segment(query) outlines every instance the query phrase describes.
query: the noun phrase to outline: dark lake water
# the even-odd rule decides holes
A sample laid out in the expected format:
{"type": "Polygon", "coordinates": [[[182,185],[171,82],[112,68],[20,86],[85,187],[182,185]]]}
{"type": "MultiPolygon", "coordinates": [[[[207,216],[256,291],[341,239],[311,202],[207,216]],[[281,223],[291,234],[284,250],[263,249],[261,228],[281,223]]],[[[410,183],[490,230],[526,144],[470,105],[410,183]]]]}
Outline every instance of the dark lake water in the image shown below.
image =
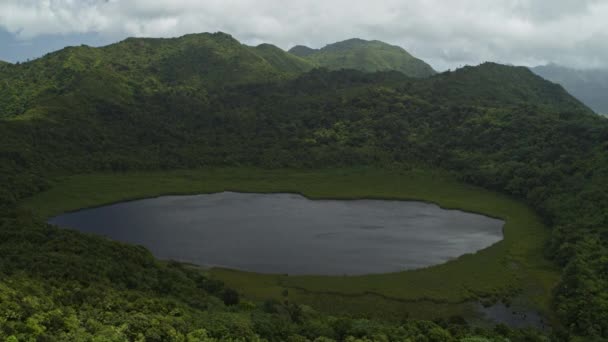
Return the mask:
{"type": "Polygon", "coordinates": [[[252,194],[224,192],[215,194],[188,196],[168,196],[122,203],[64,214],[53,218],[48,222],[61,226],[106,236],[112,239],[145,246],[158,258],[182,261],[207,266],[218,266],[265,273],[348,275],[393,272],[440,264],[458,256],[485,248],[501,240],[503,221],[476,214],[444,209],[432,204],[408,201],[368,200],[310,200],[295,194],[252,194]]]}
{"type": "Polygon", "coordinates": [[[489,307],[485,307],[480,304],[476,304],[476,309],[487,319],[493,322],[505,324],[514,328],[526,328],[531,327],[542,330],[546,330],[550,328],[548,324],[542,316],[538,313],[529,309],[525,309],[516,307],[508,307],[502,303],[497,303],[489,307]]]}

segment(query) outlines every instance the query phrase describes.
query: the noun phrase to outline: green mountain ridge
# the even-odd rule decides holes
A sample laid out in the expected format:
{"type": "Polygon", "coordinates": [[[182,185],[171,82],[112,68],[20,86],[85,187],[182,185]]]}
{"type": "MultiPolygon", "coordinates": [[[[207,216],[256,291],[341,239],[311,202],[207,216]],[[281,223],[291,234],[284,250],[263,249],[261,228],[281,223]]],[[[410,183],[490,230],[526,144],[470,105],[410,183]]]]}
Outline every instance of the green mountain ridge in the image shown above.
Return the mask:
{"type": "Polygon", "coordinates": [[[300,57],[306,57],[318,51],[318,49],[313,49],[309,47],[301,45],[297,45],[288,50],[288,52],[300,57]]]}
{"type": "Polygon", "coordinates": [[[534,103],[540,106],[548,106],[554,110],[577,109],[584,107],[583,103],[568,94],[562,86],[548,82],[524,67],[517,67],[488,62],[474,67],[468,66],[449,72],[442,73],[421,82],[425,91],[430,91],[437,96],[454,104],[474,103],[476,101],[490,101],[482,104],[487,105],[497,100],[504,105],[514,105],[526,103],[534,103]]]}
{"type": "Polygon", "coordinates": [[[94,48],[85,46],[65,48],[28,63],[24,63],[5,70],[4,83],[0,85],[0,117],[9,117],[25,113],[30,104],[44,96],[52,96],[70,89],[79,84],[79,80],[88,76],[106,79],[111,78],[114,86],[123,88],[122,93],[132,93],[136,89],[147,93],[165,91],[170,88],[189,88],[203,90],[198,96],[204,96],[205,89],[251,82],[275,81],[284,78],[291,77],[313,68],[308,63],[279,49],[266,46],[252,48],[242,44],[227,34],[222,33],[206,34],[189,34],[179,38],[168,39],[160,38],[129,38],[121,42],[100,48],[94,48]]]}
{"type": "Polygon", "coordinates": [[[287,54],[280,48],[270,44],[260,44],[254,48],[256,52],[275,68],[280,71],[290,74],[297,74],[309,71],[315,67],[311,62],[297,56],[287,54]]]}
{"type": "MultiPolygon", "coordinates": [[[[192,96],[205,98],[208,92],[220,87],[251,83],[272,82],[292,78],[315,67],[314,63],[286,52],[275,46],[268,44],[251,47],[242,44],[229,35],[222,33],[208,34],[192,34],[177,38],[129,38],[121,42],[100,48],[84,46],[67,48],[47,55],[31,62],[4,68],[3,82],[0,86],[0,117],[35,116],[41,113],[32,105],[42,99],[49,99],[83,86],[83,82],[112,84],[112,91],[103,92],[109,100],[115,97],[117,102],[126,101],[124,95],[147,94],[190,90],[192,96]]],[[[506,92],[505,98],[511,95],[518,97],[530,95],[517,82],[538,81],[533,79],[526,79],[527,75],[517,78],[522,72],[509,74],[513,69],[501,69],[502,75],[497,75],[492,86],[485,89],[485,94],[475,94],[491,98],[506,92]],[[506,84],[499,84],[508,79],[511,85],[509,90],[505,91],[506,84]]],[[[415,60],[402,49],[379,42],[354,39],[331,45],[319,51],[350,51],[355,47],[369,48],[378,45],[383,49],[398,50],[399,56],[395,58],[400,60],[404,57],[415,60]]],[[[444,87],[435,91],[456,95],[459,86],[447,89],[445,85],[450,83],[448,73],[426,82],[426,87],[444,87]]],[[[468,76],[471,87],[478,80],[473,75],[476,68],[466,69],[453,73],[454,77],[464,76],[459,82],[465,82],[468,76]]],[[[454,102],[467,99],[458,97],[471,89],[451,98],[454,102]]],[[[376,69],[376,65],[367,68],[359,68],[367,72],[376,69]]],[[[387,65],[387,70],[404,71],[387,65]]],[[[490,81],[491,75],[484,81],[490,81]]]]}
{"type": "MultiPolygon", "coordinates": [[[[381,62],[356,70],[322,68],[271,45],[245,46],[226,34],[195,34],[173,39],[133,38],[103,48],[70,47],[33,61],[0,68],[0,340],[323,341],[323,338],[346,342],[357,340],[475,341],[599,340],[608,337],[608,124],[559,86],[536,75],[526,68],[489,63],[416,79],[396,69],[368,72],[381,62]],[[351,312],[342,318],[288,300],[289,294],[279,294],[284,302],[239,303],[234,292],[187,265],[158,262],[145,249],[57,228],[25,209],[20,204],[32,195],[58,185],[58,180],[75,175],[105,172],[109,177],[127,172],[235,167],[245,179],[248,166],[274,170],[372,167],[406,172],[436,168],[470,185],[480,186],[523,201],[539,214],[551,230],[540,272],[525,264],[523,256],[506,254],[495,272],[514,274],[520,282],[546,285],[528,289],[510,285],[478,291],[449,288],[451,282],[431,276],[433,283],[446,283],[446,291],[462,291],[484,303],[507,302],[528,295],[530,302],[551,296],[551,303],[535,303],[551,311],[552,332],[522,331],[501,326],[488,330],[470,323],[460,324],[462,317],[444,317],[434,322],[377,320],[351,312]],[[558,284],[551,275],[555,268],[562,272],[558,284]]],[[[378,43],[349,40],[308,56],[327,54],[329,61],[339,61],[338,55],[378,43]]],[[[440,267],[455,277],[475,278],[475,274],[455,274],[449,263],[440,267]]],[[[324,293],[311,302],[318,303],[332,294],[324,293]]]]}
{"type": "Polygon", "coordinates": [[[596,69],[598,70],[579,70],[565,67],[553,64],[542,66],[538,66],[530,69],[535,73],[548,80],[562,85],[573,95],[591,108],[599,114],[608,115],[608,98],[606,95],[608,92],[608,70],[596,69]]]}
{"type": "Polygon", "coordinates": [[[409,76],[419,78],[431,76],[436,73],[430,66],[421,60],[414,57],[401,47],[390,45],[380,41],[375,40],[369,41],[355,38],[328,45],[322,48],[317,50],[302,46],[296,46],[289,50],[289,52],[311,61],[316,65],[327,68],[331,70],[352,69],[370,72],[393,70],[399,71],[409,76]]]}

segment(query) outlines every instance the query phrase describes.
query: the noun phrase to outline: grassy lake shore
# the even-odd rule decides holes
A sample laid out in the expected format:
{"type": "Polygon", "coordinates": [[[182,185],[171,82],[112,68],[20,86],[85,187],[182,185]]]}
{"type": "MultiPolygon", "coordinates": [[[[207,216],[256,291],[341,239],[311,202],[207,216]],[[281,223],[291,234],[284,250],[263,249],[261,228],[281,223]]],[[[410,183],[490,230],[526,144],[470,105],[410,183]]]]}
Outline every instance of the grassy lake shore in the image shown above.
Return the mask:
{"type": "Polygon", "coordinates": [[[57,178],[51,189],[23,201],[22,206],[46,218],[65,212],[118,202],[165,195],[210,193],[228,191],[271,193],[276,192],[299,193],[311,199],[388,199],[425,201],[434,203],[444,208],[456,209],[483,214],[505,220],[504,239],[492,246],[473,254],[468,254],[443,264],[427,268],[388,274],[357,276],[294,276],[270,274],[261,274],[217,268],[207,271],[214,277],[222,280],[251,300],[262,301],[268,299],[287,300],[310,305],[325,312],[397,319],[411,317],[427,319],[457,315],[474,318],[476,314],[469,303],[476,302],[511,301],[545,314],[548,310],[551,291],[558,278],[558,271],[543,257],[542,249],[549,232],[538,217],[529,207],[509,197],[459,182],[447,173],[438,171],[416,170],[407,171],[366,168],[311,170],[269,170],[250,168],[224,168],[220,169],[81,175],[57,178]]]}

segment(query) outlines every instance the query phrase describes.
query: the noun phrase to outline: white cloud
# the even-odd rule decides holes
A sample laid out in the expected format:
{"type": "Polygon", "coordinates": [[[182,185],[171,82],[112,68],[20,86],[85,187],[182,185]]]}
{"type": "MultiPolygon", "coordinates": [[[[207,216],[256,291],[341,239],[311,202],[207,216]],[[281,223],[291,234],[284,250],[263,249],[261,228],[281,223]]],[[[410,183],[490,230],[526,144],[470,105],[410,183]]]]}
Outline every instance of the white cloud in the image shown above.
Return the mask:
{"type": "Polygon", "coordinates": [[[316,47],[340,40],[355,37],[383,40],[401,46],[440,69],[490,60],[506,63],[533,65],[552,61],[576,67],[608,67],[608,46],[605,39],[608,34],[608,1],[594,0],[390,0],[303,0],[295,1],[271,0],[0,0],[0,26],[24,40],[46,34],[97,33],[111,37],[139,36],[172,37],[187,33],[224,31],[249,44],[268,42],[287,48],[295,44],[304,44],[316,47]]]}

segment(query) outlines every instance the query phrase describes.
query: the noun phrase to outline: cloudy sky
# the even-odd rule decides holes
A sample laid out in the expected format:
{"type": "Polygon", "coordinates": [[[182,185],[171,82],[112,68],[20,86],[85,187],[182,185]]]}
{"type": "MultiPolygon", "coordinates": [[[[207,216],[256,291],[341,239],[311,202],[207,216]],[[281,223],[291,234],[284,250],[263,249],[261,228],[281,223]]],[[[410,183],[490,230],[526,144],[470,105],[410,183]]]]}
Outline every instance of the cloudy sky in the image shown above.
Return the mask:
{"type": "Polygon", "coordinates": [[[602,0],[360,0],[111,0],[0,0],[0,60],[22,61],[68,45],[86,44],[95,46],[107,44],[129,36],[150,37],[174,37],[189,33],[223,31],[248,44],[268,42],[286,49],[298,44],[316,47],[353,37],[382,40],[402,47],[433,65],[438,70],[489,61],[522,65],[536,65],[551,62],[579,68],[608,67],[608,0],[602,0]]]}

